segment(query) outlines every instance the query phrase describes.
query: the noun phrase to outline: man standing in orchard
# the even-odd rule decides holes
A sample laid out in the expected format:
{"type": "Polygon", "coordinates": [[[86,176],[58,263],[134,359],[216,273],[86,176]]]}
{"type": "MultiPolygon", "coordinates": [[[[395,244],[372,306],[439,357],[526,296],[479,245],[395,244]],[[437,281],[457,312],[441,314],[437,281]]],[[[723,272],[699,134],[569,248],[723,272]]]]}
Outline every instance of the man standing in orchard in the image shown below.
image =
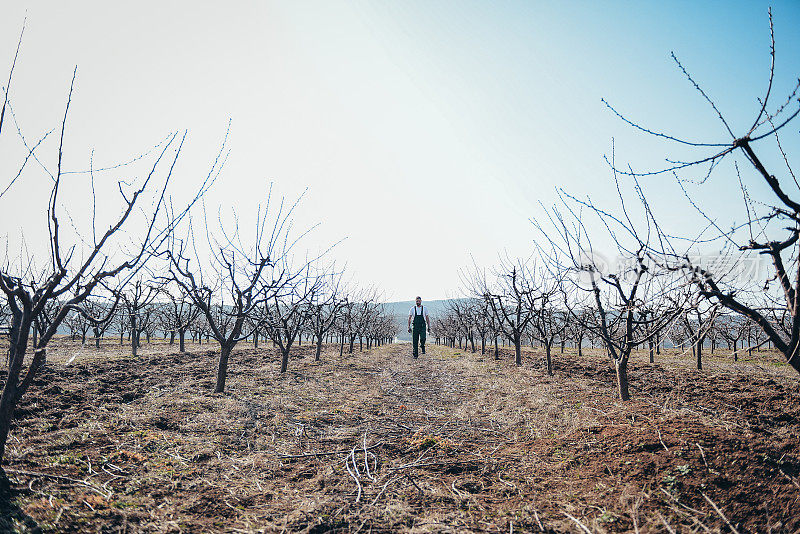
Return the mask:
{"type": "Polygon", "coordinates": [[[413,351],[413,357],[418,359],[418,346],[421,347],[422,354],[425,354],[426,329],[430,329],[430,319],[422,304],[421,297],[417,296],[415,301],[415,305],[410,309],[408,321],[408,332],[412,333],[413,351]]]}

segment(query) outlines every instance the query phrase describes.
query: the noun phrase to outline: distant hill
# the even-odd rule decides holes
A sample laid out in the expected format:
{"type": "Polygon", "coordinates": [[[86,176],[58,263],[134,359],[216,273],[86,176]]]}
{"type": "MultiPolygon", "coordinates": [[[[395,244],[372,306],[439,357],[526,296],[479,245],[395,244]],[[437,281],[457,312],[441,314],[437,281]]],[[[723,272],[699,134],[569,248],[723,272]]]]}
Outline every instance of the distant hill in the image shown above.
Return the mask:
{"type": "MultiPolygon", "coordinates": [[[[399,327],[398,339],[402,341],[411,341],[411,335],[407,331],[407,319],[410,308],[414,305],[414,301],[403,301],[399,302],[383,303],[385,311],[394,316],[399,327]]],[[[447,300],[433,300],[431,301],[423,301],[423,306],[432,320],[445,314],[447,300]]]]}

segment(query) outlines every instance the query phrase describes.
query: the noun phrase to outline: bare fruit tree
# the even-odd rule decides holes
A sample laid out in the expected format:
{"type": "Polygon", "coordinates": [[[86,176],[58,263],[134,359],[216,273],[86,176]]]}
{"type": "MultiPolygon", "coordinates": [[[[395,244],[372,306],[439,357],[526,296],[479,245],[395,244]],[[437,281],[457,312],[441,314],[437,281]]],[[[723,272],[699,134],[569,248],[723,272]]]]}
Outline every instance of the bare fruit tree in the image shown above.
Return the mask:
{"type": "MultiPolygon", "coordinates": [[[[293,344],[312,317],[313,311],[312,304],[315,294],[321,290],[324,282],[323,278],[310,276],[311,265],[307,265],[286,284],[281,292],[272,292],[270,298],[266,299],[258,311],[262,314],[262,322],[267,333],[280,350],[281,356],[280,374],[286,373],[288,367],[290,352],[293,344]]],[[[290,272],[291,268],[284,266],[284,272],[290,272]]],[[[271,287],[266,291],[272,291],[271,287]]]]}
{"type": "Polygon", "coordinates": [[[124,315],[127,321],[127,326],[130,333],[132,356],[138,356],[138,350],[141,346],[141,334],[151,328],[157,317],[155,301],[160,292],[160,285],[150,283],[142,278],[138,278],[117,291],[118,297],[122,304],[124,315]]]}
{"type": "Polygon", "coordinates": [[[98,294],[86,299],[82,307],[81,312],[88,323],[89,329],[92,331],[95,347],[99,349],[101,340],[114,321],[119,311],[119,300],[112,295],[106,295],[98,294]]]}
{"type": "Polygon", "coordinates": [[[315,361],[320,361],[324,337],[334,328],[341,314],[342,309],[348,304],[347,293],[342,286],[342,273],[336,273],[332,266],[329,273],[323,272],[320,276],[322,282],[310,300],[309,309],[309,327],[316,340],[315,361]]]}
{"type": "MultiPolygon", "coordinates": [[[[613,364],[617,380],[618,395],[623,402],[629,400],[628,362],[635,349],[647,343],[674,321],[683,310],[680,302],[668,313],[653,315],[647,313],[649,303],[683,287],[668,269],[660,269],[648,254],[651,232],[637,233],[620,194],[623,217],[619,218],[597,208],[589,202],[562,196],[563,211],[554,207],[546,213],[553,231],[549,231],[537,221],[537,228],[551,246],[539,248],[546,256],[552,272],[561,272],[571,312],[570,321],[584,321],[585,330],[595,333],[602,342],[613,364]],[[617,258],[609,262],[592,245],[598,234],[590,235],[588,228],[592,223],[582,209],[598,219],[598,227],[607,229],[610,243],[616,248],[617,258]],[[591,313],[575,313],[586,308],[591,313]]],[[[652,223],[649,210],[640,215],[645,221],[652,223]]]]}
{"type": "Polygon", "coordinates": [[[530,325],[531,336],[539,342],[545,349],[546,368],[549,376],[553,376],[553,369],[551,351],[556,340],[564,339],[567,327],[568,319],[565,310],[565,298],[559,273],[551,273],[547,268],[534,268],[530,270],[536,290],[527,293],[528,305],[534,315],[530,325]]]}
{"type": "MultiPolygon", "coordinates": [[[[45,361],[47,346],[68,314],[76,310],[89,315],[83,304],[101,286],[119,286],[156,253],[173,228],[185,215],[185,211],[176,210],[170,222],[162,219],[171,176],[185,138],[174,132],[159,145],[143,177],[118,182],[119,200],[116,213],[108,221],[98,216],[95,203],[88,209],[82,206],[76,208],[92,215],[83,236],[61,225],[63,216],[71,219],[71,226],[86,219],[71,215],[62,203],[60,193],[66,176],[63,169],[65,140],[77,68],[70,84],[64,113],[58,125],[52,161],[44,157],[46,135],[32,148],[26,148],[27,155],[9,184],[3,187],[0,199],[18,182],[25,182],[25,168],[34,153],[52,179],[48,200],[42,214],[47,228],[47,260],[38,264],[47,264],[39,283],[31,283],[32,265],[38,263],[32,257],[20,257],[16,262],[7,257],[0,266],[0,288],[11,313],[10,349],[9,366],[0,398],[0,463],[3,458],[15,407],[28,389],[45,361]],[[29,344],[34,323],[46,307],[54,302],[59,303],[52,319],[33,345],[29,344]],[[33,352],[32,358],[26,362],[29,349],[33,352]]],[[[0,142],[7,142],[5,120],[16,55],[5,90],[0,120],[0,142]]],[[[113,210],[114,202],[107,202],[107,207],[113,210]]]]}
{"type": "Polygon", "coordinates": [[[704,299],[702,301],[696,298],[687,302],[684,313],[680,317],[688,336],[696,362],[696,366],[698,370],[702,370],[703,366],[702,354],[706,339],[713,328],[719,311],[719,305],[711,303],[704,299]]]}
{"type": "Polygon", "coordinates": [[[452,299],[447,301],[447,311],[451,316],[457,327],[457,331],[465,338],[465,348],[467,342],[471,343],[471,349],[474,354],[476,351],[475,338],[476,310],[473,299],[452,299]]]}
{"type": "Polygon", "coordinates": [[[185,336],[187,331],[197,320],[201,313],[201,309],[192,301],[188,293],[179,285],[174,283],[167,286],[167,285],[160,287],[160,295],[166,300],[162,305],[162,318],[165,326],[171,333],[171,341],[176,333],[179,340],[179,350],[181,353],[185,352],[185,336]]]}
{"type": "Polygon", "coordinates": [[[653,176],[671,175],[706,230],[698,237],[689,238],[689,246],[670,238],[670,231],[659,231],[659,239],[652,243],[651,255],[663,259],[666,266],[683,273],[702,297],[748,319],[763,332],[765,339],[781,353],[791,367],[800,373],[800,188],[787,147],[796,146],[796,139],[786,143],[785,135],[795,135],[798,131],[787,128],[800,114],[800,79],[794,78],[786,90],[788,97],[775,104],[770,101],[775,87],[775,38],[771,10],[769,16],[770,42],[770,67],[765,93],[760,97],[744,128],[737,132],[730,117],[722,113],[707,92],[696,82],[673,53],[673,59],[681,72],[715,114],[725,132],[725,139],[698,141],[644,127],[624,116],[608,103],[608,108],[633,128],[670,144],[673,148],[692,152],[670,157],[668,166],[645,172],[616,169],[635,180],[653,176]],[[722,216],[706,212],[704,198],[728,194],[741,198],[740,210],[729,210],[722,216]],[[780,328],[771,318],[777,311],[786,313],[788,328],[780,328]],[[724,261],[719,261],[719,255],[710,256],[703,251],[712,245],[724,251],[724,261]],[[767,258],[771,265],[769,269],[753,270],[759,257],[767,258]],[[743,223],[726,220],[732,213],[743,223]],[[723,182],[714,182],[719,173],[725,173],[723,182]]]}
{"type": "Polygon", "coordinates": [[[173,238],[168,253],[170,278],[178,285],[201,311],[210,335],[221,346],[214,392],[224,392],[230,355],[235,345],[254,334],[260,323],[250,320],[266,303],[283,294],[285,288],[296,280],[303,270],[290,271],[286,259],[299,238],[292,239],[290,235],[292,217],[299,200],[289,207],[281,198],[276,209],[270,186],[264,207],[259,209],[253,235],[248,239],[241,235],[235,219],[230,231],[223,227],[222,216],[217,217],[220,227],[213,231],[208,228],[208,216],[203,217],[206,240],[197,240],[191,228],[184,239],[173,238]],[[202,256],[197,250],[206,250],[210,253],[202,256]],[[209,263],[202,260],[210,256],[209,263]]]}
{"type": "Polygon", "coordinates": [[[513,343],[515,348],[515,364],[520,367],[522,363],[521,345],[523,336],[533,318],[533,311],[529,306],[534,290],[531,284],[531,274],[530,269],[526,262],[522,260],[512,261],[506,258],[491,272],[491,278],[487,277],[486,271],[476,267],[466,280],[467,284],[471,289],[472,293],[486,302],[496,320],[497,330],[513,343]]]}

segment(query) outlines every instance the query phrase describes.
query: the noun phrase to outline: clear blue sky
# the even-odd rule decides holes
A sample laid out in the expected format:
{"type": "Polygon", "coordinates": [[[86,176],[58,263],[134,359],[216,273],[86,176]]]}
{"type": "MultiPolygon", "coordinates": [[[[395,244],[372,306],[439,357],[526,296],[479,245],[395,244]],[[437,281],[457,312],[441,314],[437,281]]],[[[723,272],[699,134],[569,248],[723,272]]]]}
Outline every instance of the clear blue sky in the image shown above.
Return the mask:
{"type": "MultiPolygon", "coordinates": [[[[335,2],[138,2],[134,4],[36,1],[6,5],[0,24],[0,70],[7,71],[26,11],[27,28],[12,93],[14,109],[26,134],[32,138],[59,124],[73,67],[79,66],[65,158],[67,168],[86,168],[93,149],[95,166],[122,161],[146,149],[171,130],[188,128],[190,136],[176,175],[180,187],[191,188],[204,174],[231,118],[231,155],[219,186],[208,195],[208,204],[235,207],[245,225],[271,179],[289,197],[310,190],[297,215],[298,225],[322,224],[305,241],[312,250],[347,237],[331,254],[347,264],[357,280],[381,287],[389,300],[407,300],[418,294],[433,299],[458,294],[458,269],[474,260],[488,266],[502,251],[525,257],[535,234],[528,219],[555,200],[556,186],[611,204],[610,174],[602,158],[616,138],[617,159],[640,169],[658,167],[674,151],[631,130],[601,105],[601,96],[641,123],[693,139],[727,141],[725,131],[668,57],[673,50],[736,126],[747,128],[767,83],[769,40],[767,9],[772,4],[777,42],[776,100],[786,97],[800,71],[800,2],[475,2],[471,1],[335,2]]],[[[43,208],[31,195],[48,183],[35,168],[1,203],[0,226],[13,244],[19,240],[22,213],[43,208]]],[[[657,178],[645,184],[667,221],[683,231],[690,223],[668,178],[657,178]]],[[[0,141],[0,164],[6,177],[21,162],[19,142],[11,129],[0,141]]],[[[76,175],[65,198],[78,227],[86,206],[86,184],[76,175]]],[[[720,212],[739,198],[723,190],[709,205],[720,212]]],[[[45,228],[23,227],[29,243],[45,228]]],[[[48,144],[44,153],[53,164],[54,144],[48,144]]],[[[795,129],[789,148],[799,147],[795,129]]],[[[108,184],[121,176],[107,172],[108,184]]]]}

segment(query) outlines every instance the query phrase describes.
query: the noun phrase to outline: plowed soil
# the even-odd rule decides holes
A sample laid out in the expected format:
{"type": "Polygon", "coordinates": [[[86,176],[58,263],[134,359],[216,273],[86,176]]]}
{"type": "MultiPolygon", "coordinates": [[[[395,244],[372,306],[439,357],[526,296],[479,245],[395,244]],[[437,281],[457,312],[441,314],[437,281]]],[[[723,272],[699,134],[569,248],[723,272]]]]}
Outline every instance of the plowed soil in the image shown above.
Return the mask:
{"type": "Polygon", "coordinates": [[[612,366],[601,354],[554,353],[555,376],[547,376],[540,351],[526,351],[523,366],[518,369],[508,348],[495,355],[430,345],[427,354],[414,361],[405,343],[339,356],[338,346],[327,347],[318,363],[308,346],[298,349],[285,376],[278,373],[278,357],[273,349],[243,344],[232,354],[226,393],[213,394],[217,355],[213,345],[190,345],[185,355],[166,343],[147,344],[136,359],[111,341],[99,350],[61,339],[49,353],[47,365],[17,410],[4,466],[15,490],[10,502],[3,504],[0,530],[31,532],[431,532],[798,532],[800,521],[800,380],[774,354],[758,353],[735,364],[728,353],[707,358],[705,371],[691,369],[691,356],[664,353],[651,365],[642,353],[630,364],[631,402],[616,400],[612,366]]]}

